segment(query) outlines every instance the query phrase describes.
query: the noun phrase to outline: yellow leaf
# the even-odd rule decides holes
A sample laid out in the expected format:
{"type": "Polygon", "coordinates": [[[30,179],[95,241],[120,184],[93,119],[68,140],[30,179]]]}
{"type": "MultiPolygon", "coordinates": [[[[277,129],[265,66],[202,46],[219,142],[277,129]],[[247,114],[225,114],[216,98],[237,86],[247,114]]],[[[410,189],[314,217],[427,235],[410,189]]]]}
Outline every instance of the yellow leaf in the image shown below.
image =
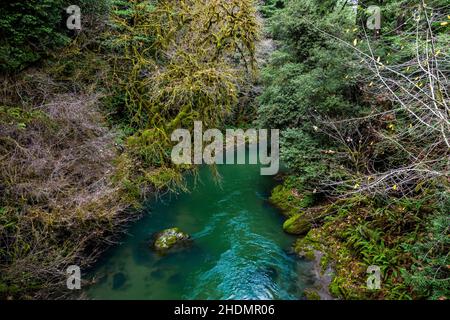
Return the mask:
{"type": "Polygon", "coordinates": [[[446,20],[445,22],[441,22],[440,24],[441,26],[445,26],[449,24],[448,23],[446,20]]]}
{"type": "Polygon", "coordinates": [[[358,30],[358,28],[354,28],[352,31],[354,32],[358,30]]]}
{"type": "Polygon", "coordinates": [[[394,185],[393,188],[394,192],[395,191],[398,189],[397,185],[394,185]]]}
{"type": "Polygon", "coordinates": [[[360,187],[360,185],[359,184],[355,184],[354,189],[359,189],[360,187]]]}
{"type": "Polygon", "coordinates": [[[354,39],[353,44],[355,47],[357,45],[358,41],[358,39],[354,39]]]}

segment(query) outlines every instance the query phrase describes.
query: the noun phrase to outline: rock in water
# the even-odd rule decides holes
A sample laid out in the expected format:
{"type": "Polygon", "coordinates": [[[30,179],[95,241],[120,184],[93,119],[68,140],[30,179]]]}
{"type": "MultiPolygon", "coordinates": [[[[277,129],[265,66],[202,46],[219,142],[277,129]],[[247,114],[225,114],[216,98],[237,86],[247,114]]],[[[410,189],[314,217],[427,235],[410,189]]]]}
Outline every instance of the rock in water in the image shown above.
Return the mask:
{"type": "Polygon", "coordinates": [[[126,278],[125,274],[124,274],[120,272],[120,273],[115,274],[113,278],[113,290],[116,290],[122,288],[125,284],[127,279],[126,278]]]}
{"type": "Polygon", "coordinates": [[[153,244],[154,249],[160,252],[164,252],[172,248],[181,244],[185,243],[190,240],[190,236],[187,234],[179,230],[179,228],[171,228],[162,231],[157,234],[155,240],[153,244]]]}

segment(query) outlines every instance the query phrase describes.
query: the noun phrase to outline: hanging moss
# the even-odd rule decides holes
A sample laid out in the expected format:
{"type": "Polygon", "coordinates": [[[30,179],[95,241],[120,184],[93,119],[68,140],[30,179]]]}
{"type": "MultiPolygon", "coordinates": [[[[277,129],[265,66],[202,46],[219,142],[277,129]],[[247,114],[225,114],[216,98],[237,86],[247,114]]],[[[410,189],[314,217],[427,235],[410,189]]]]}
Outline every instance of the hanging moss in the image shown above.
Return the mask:
{"type": "Polygon", "coordinates": [[[141,1],[134,0],[129,2],[127,18],[123,18],[123,10],[116,9],[113,19],[120,33],[114,34],[111,43],[124,50],[124,57],[115,61],[118,85],[123,87],[126,107],[136,125],[141,128],[157,128],[169,133],[177,127],[191,127],[195,120],[204,121],[207,126],[218,126],[237,103],[239,85],[243,78],[242,64],[249,71],[255,69],[255,44],[259,28],[253,1],[160,1],[154,8],[141,1]],[[233,63],[229,60],[238,53],[241,63],[233,63]],[[141,37],[147,40],[140,41],[141,37]]]}
{"type": "Polygon", "coordinates": [[[253,75],[255,71],[255,45],[260,27],[257,22],[255,4],[252,0],[208,1],[204,0],[182,1],[173,1],[165,0],[152,4],[146,0],[114,1],[112,16],[113,28],[108,37],[109,49],[121,54],[114,53],[112,58],[114,83],[112,86],[114,99],[125,115],[136,132],[126,140],[127,150],[144,171],[149,168],[162,167],[166,170],[180,170],[170,161],[170,152],[172,145],[170,138],[172,131],[178,128],[192,129],[194,121],[202,121],[205,127],[220,127],[233,111],[238,102],[240,90],[249,74],[253,75]]]}

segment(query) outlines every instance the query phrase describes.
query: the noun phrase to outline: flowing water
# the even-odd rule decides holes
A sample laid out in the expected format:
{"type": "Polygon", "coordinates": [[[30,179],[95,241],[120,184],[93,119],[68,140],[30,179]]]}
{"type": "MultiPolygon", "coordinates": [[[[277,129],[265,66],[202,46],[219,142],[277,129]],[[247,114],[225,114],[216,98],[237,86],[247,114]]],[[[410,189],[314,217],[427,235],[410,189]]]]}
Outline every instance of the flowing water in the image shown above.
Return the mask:
{"type": "Polygon", "coordinates": [[[268,197],[274,185],[273,177],[261,176],[258,165],[224,165],[218,167],[222,179],[219,185],[208,167],[201,167],[197,182],[190,178],[190,193],[178,195],[169,194],[149,203],[145,217],[134,224],[120,244],[110,249],[91,274],[96,280],[96,284],[88,288],[85,292],[89,298],[98,299],[249,299],[253,300],[286,299],[301,299],[304,288],[313,284],[312,268],[311,263],[298,259],[290,249],[295,238],[284,234],[281,227],[283,219],[280,213],[268,203],[268,197]],[[192,246],[162,256],[153,252],[149,245],[152,234],[170,227],[178,227],[193,237],[192,246]]]}

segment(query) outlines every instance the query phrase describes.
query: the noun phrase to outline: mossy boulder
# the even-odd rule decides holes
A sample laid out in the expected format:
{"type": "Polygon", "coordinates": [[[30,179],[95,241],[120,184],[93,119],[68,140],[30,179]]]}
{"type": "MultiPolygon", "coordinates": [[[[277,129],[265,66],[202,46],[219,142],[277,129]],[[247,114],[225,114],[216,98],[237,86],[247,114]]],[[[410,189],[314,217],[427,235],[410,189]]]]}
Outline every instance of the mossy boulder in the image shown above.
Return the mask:
{"type": "Polygon", "coordinates": [[[312,206],[315,200],[313,194],[305,193],[301,193],[298,189],[285,185],[279,185],[274,188],[270,197],[270,202],[275,206],[281,209],[281,213],[288,218],[297,215],[299,210],[312,206]]]}
{"type": "Polygon", "coordinates": [[[306,244],[302,241],[304,238],[298,240],[294,246],[294,251],[297,253],[300,258],[302,258],[306,259],[310,261],[314,261],[316,257],[314,248],[310,245],[306,244]]]}
{"type": "Polygon", "coordinates": [[[153,248],[157,251],[161,252],[165,252],[173,248],[187,243],[191,239],[189,235],[183,232],[178,228],[171,228],[162,231],[156,234],[155,239],[153,243],[153,248]]]}
{"type": "Polygon", "coordinates": [[[308,219],[305,218],[304,215],[300,214],[297,214],[285,221],[284,225],[283,223],[283,228],[285,232],[290,234],[297,235],[302,235],[308,233],[308,232],[311,228],[311,224],[308,219]]]}
{"type": "Polygon", "coordinates": [[[320,294],[315,290],[311,288],[309,288],[304,291],[304,294],[307,300],[321,300],[320,294]]]}

